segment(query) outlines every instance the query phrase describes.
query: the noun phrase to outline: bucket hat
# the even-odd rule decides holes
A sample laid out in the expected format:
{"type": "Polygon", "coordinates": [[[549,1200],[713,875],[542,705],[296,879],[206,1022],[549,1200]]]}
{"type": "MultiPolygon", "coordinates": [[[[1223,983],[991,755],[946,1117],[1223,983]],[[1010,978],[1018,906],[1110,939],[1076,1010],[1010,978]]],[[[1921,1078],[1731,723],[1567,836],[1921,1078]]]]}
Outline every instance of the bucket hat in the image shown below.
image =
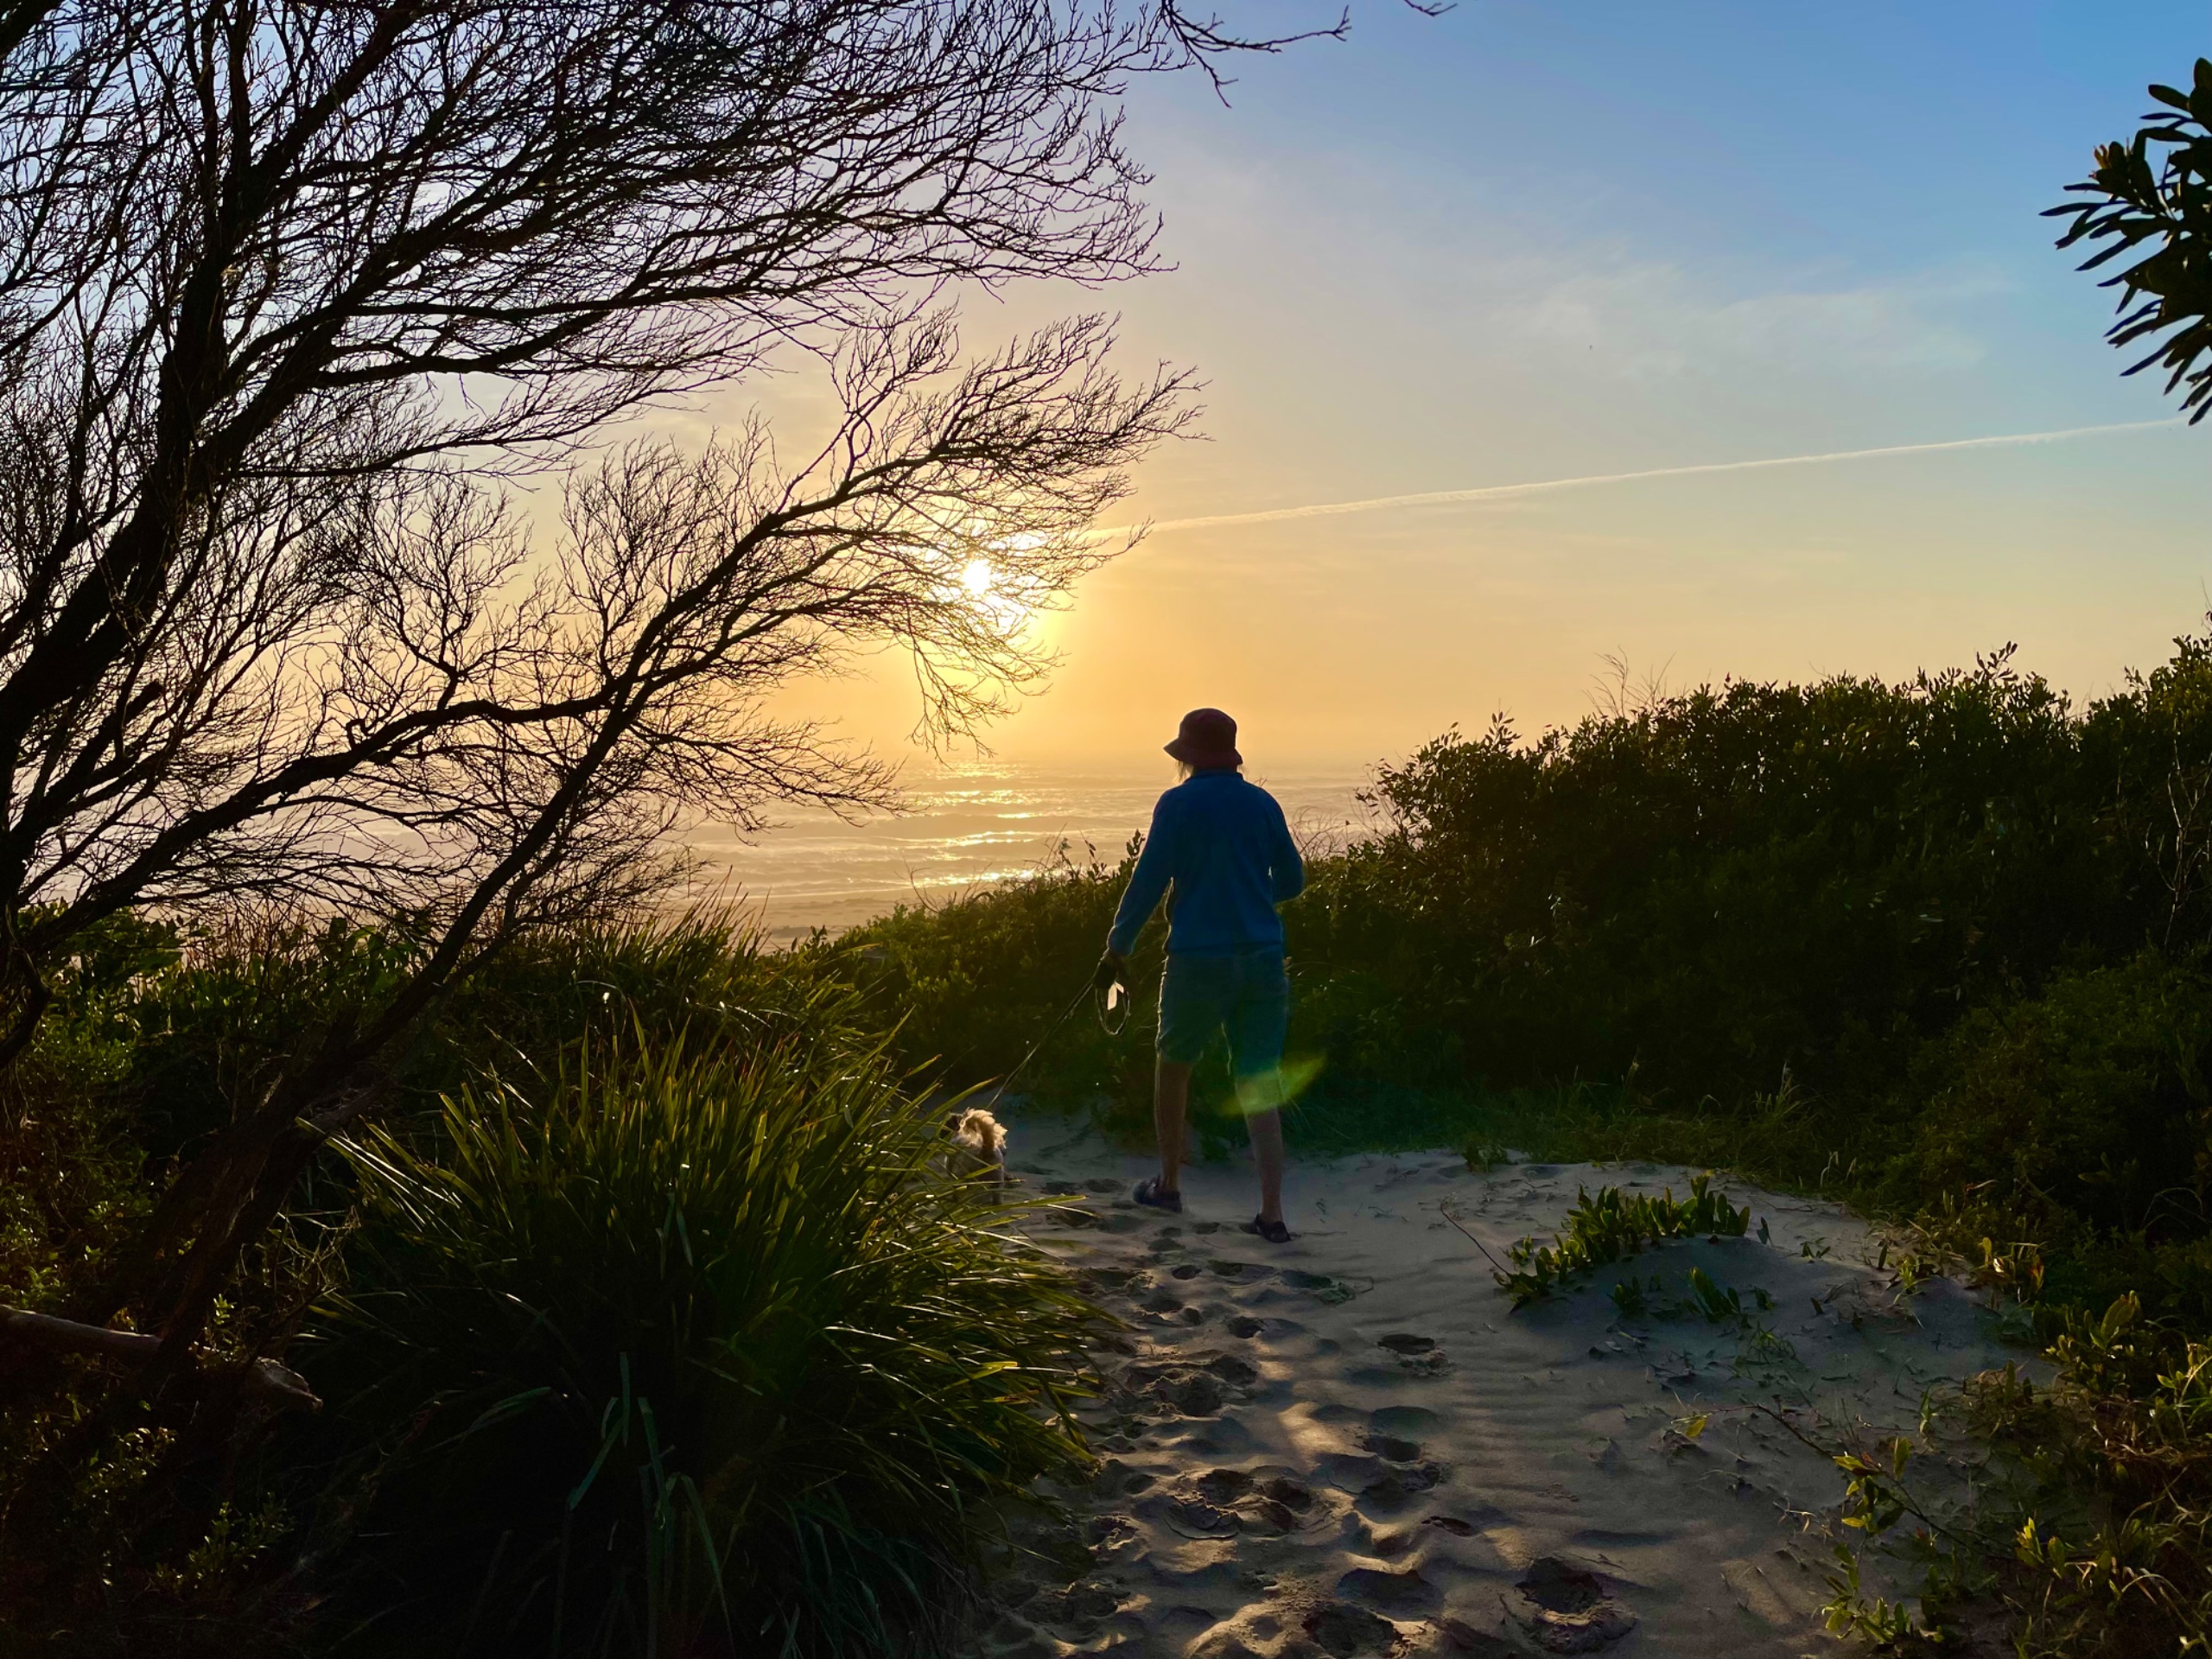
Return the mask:
{"type": "Polygon", "coordinates": [[[1237,724],[1229,715],[1217,709],[1201,708],[1184,715],[1177,737],[1164,747],[1168,755],[1198,770],[1239,766],[1243,760],[1236,747],[1237,724]]]}

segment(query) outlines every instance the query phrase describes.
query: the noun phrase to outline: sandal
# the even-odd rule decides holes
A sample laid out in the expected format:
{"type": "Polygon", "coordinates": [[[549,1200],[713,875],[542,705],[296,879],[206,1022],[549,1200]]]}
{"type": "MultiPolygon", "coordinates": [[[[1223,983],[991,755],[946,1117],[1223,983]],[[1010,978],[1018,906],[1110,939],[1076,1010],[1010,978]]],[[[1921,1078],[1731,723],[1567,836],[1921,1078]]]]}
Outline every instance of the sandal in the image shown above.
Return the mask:
{"type": "Polygon", "coordinates": [[[1284,1244],[1291,1241],[1292,1236],[1285,1223],[1280,1220],[1269,1222],[1256,1214],[1252,1222],[1243,1224],[1242,1231],[1255,1235],[1271,1244],[1284,1244]]]}
{"type": "Polygon", "coordinates": [[[1138,1182],[1132,1191],[1132,1199],[1139,1205],[1179,1214],[1184,1210],[1180,1192],[1164,1190],[1158,1177],[1150,1177],[1138,1182]]]}

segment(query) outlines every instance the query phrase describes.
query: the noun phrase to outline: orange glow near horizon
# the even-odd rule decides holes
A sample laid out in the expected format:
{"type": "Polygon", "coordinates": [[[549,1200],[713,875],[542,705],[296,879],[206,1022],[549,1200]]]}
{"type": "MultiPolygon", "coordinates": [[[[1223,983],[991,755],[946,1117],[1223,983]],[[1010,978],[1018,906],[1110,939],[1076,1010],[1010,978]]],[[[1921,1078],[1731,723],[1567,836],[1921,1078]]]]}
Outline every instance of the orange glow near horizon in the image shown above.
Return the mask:
{"type": "MultiPolygon", "coordinates": [[[[2161,662],[2211,607],[2212,429],[2171,425],[2177,403],[2104,341],[2112,305],[2039,217],[2105,143],[2138,125],[2146,81],[2183,75],[2202,48],[2202,10],[2158,1],[2114,31],[2091,10],[2043,11],[2031,28],[1990,0],[1921,10],[1461,8],[1433,20],[1377,7],[1344,45],[1255,63],[1227,108],[1198,87],[1139,86],[1122,136],[1154,175],[1164,270],[1108,294],[1019,284],[965,307],[969,352],[1102,303],[1118,310],[1122,372],[1190,365],[1204,382],[1204,442],[1167,444],[1099,524],[1162,529],[1084,581],[1065,608],[1023,608],[979,540],[952,564],[963,594],[1058,659],[1052,686],[984,735],[1005,760],[1145,772],[1187,709],[1226,708],[1255,770],[1394,759],[1452,726],[1478,730],[1503,710],[1525,734],[1589,713],[1615,658],[1670,686],[1853,673],[1899,679],[2017,642],[2016,663],[2084,701],[2161,662]]],[[[852,679],[792,689],[787,704],[893,754],[915,724],[911,674],[887,655],[852,679]]],[[[802,420],[821,403],[752,385],[726,405],[731,419],[758,396],[802,420]]]]}

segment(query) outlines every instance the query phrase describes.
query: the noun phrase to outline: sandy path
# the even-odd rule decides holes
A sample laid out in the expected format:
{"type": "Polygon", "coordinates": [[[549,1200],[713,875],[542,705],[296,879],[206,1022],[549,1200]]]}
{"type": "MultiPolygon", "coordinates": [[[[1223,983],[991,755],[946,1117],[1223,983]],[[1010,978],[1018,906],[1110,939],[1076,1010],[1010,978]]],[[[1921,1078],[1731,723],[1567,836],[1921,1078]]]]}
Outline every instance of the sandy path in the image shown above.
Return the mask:
{"type": "Polygon", "coordinates": [[[1516,1166],[1472,1173],[1454,1154],[1370,1155],[1295,1170],[1287,1206],[1298,1237],[1275,1249],[1237,1230],[1254,1207],[1249,1175],[1221,1167],[1189,1171],[1180,1219],[1133,1206],[1125,1193],[1147,1166],[1087,1136],[1057,1142],[1044,1125],[1028,1130],[1012,1160],[1027,1185],[1063,1195],[1033,1227],[1130,1325],[1121,1351],[1099,1356],[1116,1390],[1090,1414],[1105,1463],[1090,1490],[1068,1494],[1082,1536],[1032,1530],[995,1586],[1004,1614],[979,1642],[986,1659],[1091,1652],[1200,1656],[1583,1652],[1637,1656],[1794,1656],[1837,1649],[1818,1619],[1832,1557],[1818,1530],[1840,1496],[1837,1471],[1751,1405],[1780,1402],[1799,1421],[1910,1427],[1924,1387],[2005,1361],[1966,1292],[1938,1280],[1898,1315],[1864,1225],[1837,1207],[1736,1188],[1754,1210],[1752,1238],[1683,1243],[1646,1253],[1557,1301],[1514,1313],[1476,1246],[1444,1218],[1445,1205],[1502,1260],[1513,1238],[1556,1228],[1582,1184],[1687,1191],[1687,1172],[1662,1166],[1516,1166]],[[1622,1319],[1607,1295],[1618,1278],[1661,1276],[1654,1303],[1679,1302],[1694,1263],[1758,1312],[1750,1321],[1714,1324],[1696,1314],[1622,1319]]]}

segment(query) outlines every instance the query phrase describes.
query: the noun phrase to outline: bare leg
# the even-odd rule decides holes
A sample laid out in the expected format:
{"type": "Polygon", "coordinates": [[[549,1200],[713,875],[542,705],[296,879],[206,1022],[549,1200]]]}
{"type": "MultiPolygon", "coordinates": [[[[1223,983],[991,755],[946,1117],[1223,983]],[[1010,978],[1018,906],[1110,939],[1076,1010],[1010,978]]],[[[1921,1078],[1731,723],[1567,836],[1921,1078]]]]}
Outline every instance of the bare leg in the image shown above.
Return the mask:
{"type": "Polygon", "coordinates": [[[1262,1191],[1261,1220],[1275,1224],[1282,1219],[1281,1191],[1285,1161],[1285,1148],[1279,1109],[1270,1109],[1248,1116],[1247,1127],[1258,1169],[1262,1191]]]}
{"type": "Polygon", "coordinates": [[[1179,1192],[1179,1168],[1184,1158],[1191,1065],[1159,1059],[1156,1065],[1155,1091],[1155,1126],[1161,1165],[1160,1188],[1165,1193],[1179,1192]]]}

